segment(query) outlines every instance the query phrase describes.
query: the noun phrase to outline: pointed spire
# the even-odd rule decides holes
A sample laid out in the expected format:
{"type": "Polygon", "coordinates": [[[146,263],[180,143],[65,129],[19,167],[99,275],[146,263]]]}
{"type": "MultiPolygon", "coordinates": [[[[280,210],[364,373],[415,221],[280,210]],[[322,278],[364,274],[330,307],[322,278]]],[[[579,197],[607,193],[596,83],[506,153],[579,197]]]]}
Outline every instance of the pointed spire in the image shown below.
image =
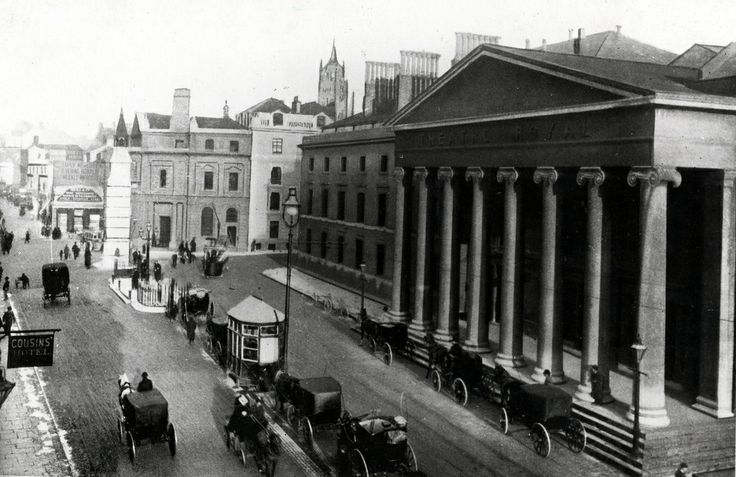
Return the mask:
{"type": "Polygon", "coordinates": [[[116,146],[127,147],[128,143],[128,136],[122,105],[116,129],[114,145],[116,146]]]}
{"type": "Polygon", "coordinates": [[[331,63],[338,63],[336,51],[335,40],[333,36],[333,43],[332,47],[331,56],[328,62],[328,64],[331,63]]]}

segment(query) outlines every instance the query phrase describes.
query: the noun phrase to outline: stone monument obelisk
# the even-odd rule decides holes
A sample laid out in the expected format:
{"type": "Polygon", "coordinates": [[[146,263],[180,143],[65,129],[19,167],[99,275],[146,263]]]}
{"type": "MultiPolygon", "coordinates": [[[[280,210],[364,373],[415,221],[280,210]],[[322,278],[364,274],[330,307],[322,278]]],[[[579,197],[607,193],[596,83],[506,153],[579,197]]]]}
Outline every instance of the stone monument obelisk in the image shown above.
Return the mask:
{"type": "Polygon", "coordinates": [[[106,186],[105,215],[105,223],[106,239],[104,243],[103,257],[102,262],[97,265],[101,268],[114,269],[116,259],[120,265],[128,263],[130,244],[131,190],[131,159],[128,152],[128,136],[122,110],[121,111],[115,134],[115,139],[106,186]]]}

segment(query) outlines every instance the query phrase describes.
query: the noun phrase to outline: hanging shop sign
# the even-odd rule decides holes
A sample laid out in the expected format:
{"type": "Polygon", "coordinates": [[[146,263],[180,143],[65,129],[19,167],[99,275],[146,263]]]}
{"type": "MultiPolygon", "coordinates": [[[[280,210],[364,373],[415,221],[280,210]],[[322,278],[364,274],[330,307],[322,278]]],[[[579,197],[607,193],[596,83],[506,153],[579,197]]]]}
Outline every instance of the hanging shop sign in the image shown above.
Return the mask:
{"type": "Polygon", "coordinates": [[[53,366],[53,357],[55,332],[60,331],[59,329],[46,329],[42,330],[31,330],[13,331],[10,335],[8,345],[8,351],[7,368],[18,368],[42,366],[53,366]]]}

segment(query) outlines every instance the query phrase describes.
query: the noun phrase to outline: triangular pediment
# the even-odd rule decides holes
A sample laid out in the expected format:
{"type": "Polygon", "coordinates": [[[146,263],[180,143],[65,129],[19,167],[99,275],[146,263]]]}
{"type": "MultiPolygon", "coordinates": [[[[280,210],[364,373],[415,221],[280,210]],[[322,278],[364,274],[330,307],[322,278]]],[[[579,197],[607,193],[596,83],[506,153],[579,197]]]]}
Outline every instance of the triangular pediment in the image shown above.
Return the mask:
{"type": "Polygon", "coordinates": [[[394,116],[389,123],[395,125],[454,120],[568,107],[618,100],[638,95],[637,94],[586,78],[535,64],[506,58],[481,51],[459,63],[435,84],[394,116]]]}

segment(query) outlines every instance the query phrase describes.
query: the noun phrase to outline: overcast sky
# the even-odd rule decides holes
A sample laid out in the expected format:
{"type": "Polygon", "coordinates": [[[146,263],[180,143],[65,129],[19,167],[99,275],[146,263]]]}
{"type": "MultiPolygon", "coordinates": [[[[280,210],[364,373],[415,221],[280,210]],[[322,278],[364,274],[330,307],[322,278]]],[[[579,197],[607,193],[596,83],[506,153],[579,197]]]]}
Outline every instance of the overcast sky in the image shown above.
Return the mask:
{"type": "Polygon", "coordinates": [[[43,124],[76,135],[93,135],[99,122],[112,123],[122,105],[129,120],[134,110],[170,113],[174,88],[191,88],[191,115],[219,116],[226,98],[233,114],[271,96],[290,102],[296,94],[304,102],[316,99],[319,61],[328,59],[334,36],[339,60],[345,61],[350,90],[355,92],[357,113],[361,106],[365,60],[399,62],[399,49],[422,50],[440,53],[440,74],[448,69],[455,50],[454,32],[463,31],[501,36],[503,45],[523,47],[526,37],[537,47],[544,37],[549,43],[566,40],[569,28],[585,27],[588,34],[623,26],[622,34],[679,54],[695,42],[724,45],[736,39],[736,0],[676,0],[648,1],[626,0],[406,1],[393,0],[261,1],[134,1],[106,0],[80,1],[0,0],[0,135],[8,134],[20,120],[43,124]]]}

